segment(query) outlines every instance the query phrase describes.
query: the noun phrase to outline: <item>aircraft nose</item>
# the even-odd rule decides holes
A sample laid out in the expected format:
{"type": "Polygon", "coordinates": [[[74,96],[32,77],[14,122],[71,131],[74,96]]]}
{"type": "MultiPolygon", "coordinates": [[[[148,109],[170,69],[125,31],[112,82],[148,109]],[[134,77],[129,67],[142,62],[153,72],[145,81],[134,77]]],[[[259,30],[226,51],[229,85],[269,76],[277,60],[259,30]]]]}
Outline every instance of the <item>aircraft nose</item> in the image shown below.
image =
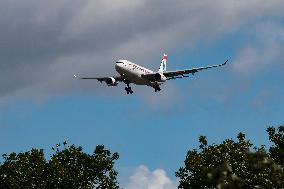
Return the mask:
{"type": "Polygon", "coordinates": [[[124,62],[121,62],[117,61],[115,67],[117,68],[122,67],[123,63],[124,62]]]}
{"type": "Polygon", "coordinates": [[[118,70],[122,68],[123,64],[123,62],[117,61],[115,65],[115,69],[118,70]]]}

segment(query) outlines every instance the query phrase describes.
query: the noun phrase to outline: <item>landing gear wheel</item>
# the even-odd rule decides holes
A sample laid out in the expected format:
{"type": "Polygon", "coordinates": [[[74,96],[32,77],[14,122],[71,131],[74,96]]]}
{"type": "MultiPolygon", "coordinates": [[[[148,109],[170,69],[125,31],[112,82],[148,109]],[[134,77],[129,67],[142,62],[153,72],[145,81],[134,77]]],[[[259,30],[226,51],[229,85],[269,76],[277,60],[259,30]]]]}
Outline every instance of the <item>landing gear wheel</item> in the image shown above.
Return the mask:
{"type": "Polygon", "coordinates": [[[125,89],[128,95],[129,94],[133,94],[133,92],[131,88],[132,87],[125,87],[125,89]]]}
{"type": "Polygon", "coordinates": [[[155,92],[160,91],[161,91],[161,87],[160,89],[159,85],[156,85],[154,86],[155,92]]]}

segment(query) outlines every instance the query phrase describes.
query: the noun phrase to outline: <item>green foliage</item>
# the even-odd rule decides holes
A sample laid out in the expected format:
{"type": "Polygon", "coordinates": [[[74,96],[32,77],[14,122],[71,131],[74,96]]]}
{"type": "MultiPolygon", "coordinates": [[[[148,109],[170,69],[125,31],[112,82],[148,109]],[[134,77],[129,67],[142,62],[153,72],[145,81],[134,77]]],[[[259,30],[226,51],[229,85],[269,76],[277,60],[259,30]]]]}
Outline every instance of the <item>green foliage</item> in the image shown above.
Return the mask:
{"type": "Polygon", "coordinates": [[[17,154],[16,153],[12,153],[8,155],[3,155],[4,161],[0,168],[0,188],[44,188],[45,186],[44,177],[45,179],[45,168],[46,162],[44,156],[43,150],[32,149],[31,151],[17,154]]]}
{"type": "Polygon", "coordinates": [[[271,157],[280,165],[284,168],[284,125],[277,128],[278,132],[276,134],[276,131],[274,127],[269,127],[267,130],[267,131],[269,135],[269,140],[275,144],[269,149],[269,150],[271,157]]]}
{"type": "Polygon", "coordinates": [[[114,169],[114,161],[118,159],[119,157],[118,153],[111,154],[110,150],[105,150],[104,146],[97,146],[92,155],[83,152],[82,147],[77,147],[73,145],[69,146],[64,142],[64,147],[60,150],[60,144],[56,144],[56,148],[52,148],[54,152],[50,159],[46,161],[43,150],[32,149],[31,151],[17,154],[15,152],[8,155],[3,155],[4,162],[0,166],[0,188],[77,188],[95,188],[102,189],[106,188],[111,189],[119,189],[116,179],[117,173],[114,169]]]}
{"type": "Polygon", "coordinates": [[[279,127],[279,133],[276,134],[272,128],[270,128],[268,133],[272,141],[276,141],[275,146],[270,149],[271,155],[267,153],[263,146],[254,149],[254,151],[251,151],[252,143],[246,139],[244,133],[239,133],[238,138],[236,142],[231,139],[227,139],[220,144],[216,144],[208,145],[206,137],[202,135],[199,139],[200,145],[198,150],[195,149],[188,151],[186,158],[184,167],[180,168],[176,173],[176,175],[180,180],[179,188],[187,189],[190,188],[284,188],[284,170],[277,162],[283,161],[283,145],[283,129],[279,127]]]}

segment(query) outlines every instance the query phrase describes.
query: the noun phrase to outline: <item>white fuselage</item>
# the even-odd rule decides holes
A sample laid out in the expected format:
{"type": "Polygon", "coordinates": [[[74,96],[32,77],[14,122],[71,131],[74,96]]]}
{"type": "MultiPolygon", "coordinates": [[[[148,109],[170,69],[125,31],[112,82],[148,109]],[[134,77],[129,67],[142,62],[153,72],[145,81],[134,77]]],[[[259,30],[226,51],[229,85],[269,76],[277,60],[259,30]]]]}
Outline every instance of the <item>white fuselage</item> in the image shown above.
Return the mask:
{"type": "Polygon", "coordinates": [[[145,85],[152,86],[156,83],[156,84],[160,84],[162,83],[153,82],[150,81],[140,76],[144,74],[149,74],[154,73],[153,71],[141,66],[127,60],[118,60],[116,63],[115,68],[118,73],[125,79],[129,81],[138,85],[145,85]]]}

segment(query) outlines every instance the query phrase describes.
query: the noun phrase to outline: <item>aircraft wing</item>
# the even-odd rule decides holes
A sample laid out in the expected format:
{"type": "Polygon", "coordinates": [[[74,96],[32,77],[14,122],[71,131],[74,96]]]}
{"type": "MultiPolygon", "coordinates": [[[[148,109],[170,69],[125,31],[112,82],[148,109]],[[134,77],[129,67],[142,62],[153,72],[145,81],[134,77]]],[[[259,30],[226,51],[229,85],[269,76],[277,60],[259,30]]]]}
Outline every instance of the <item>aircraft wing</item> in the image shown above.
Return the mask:
{"type": "MultiPolygon", "coordinates": [[[[180,78],[186,77],[190,77],[185,75],[190,74],[194,74],[199,71],[216,67],[225,66],[228,61],[227,59],[223,64],[207,66],[203,67],[194,68],[182,70],[168,71],[166,71],[162,73],[167,79],[168,80],[180,78]]],[[[155,78],[155,74],[158,74],[156,73],[152,73],[150,74],[146,74],[141,76],[146,79],[153,80],[155,78]]]]}
{"type": "Polygon", "coordinates": [[[117,81],[123,81],[123,78],[120,76],[106,77],[79,77],[76,75],[74,75],[74,78],[85,79],[93,79],[97,80],[101,82],[106,81],[111,78],[113,78],[117,81]]]}
{"type": "Polygon", "coordinates": [[[183,70],[169,71],[163,72],[163,75],[168,78],[173,78],[179,76],[183,76],[187,74],[193,74],[202,70],[203,70],[211,68],[218,67],[226,65],[226,64],[228,61],[227,59],[223,64],[215,65],[208,66],[195,68],[187,69],[183,70]]]}

